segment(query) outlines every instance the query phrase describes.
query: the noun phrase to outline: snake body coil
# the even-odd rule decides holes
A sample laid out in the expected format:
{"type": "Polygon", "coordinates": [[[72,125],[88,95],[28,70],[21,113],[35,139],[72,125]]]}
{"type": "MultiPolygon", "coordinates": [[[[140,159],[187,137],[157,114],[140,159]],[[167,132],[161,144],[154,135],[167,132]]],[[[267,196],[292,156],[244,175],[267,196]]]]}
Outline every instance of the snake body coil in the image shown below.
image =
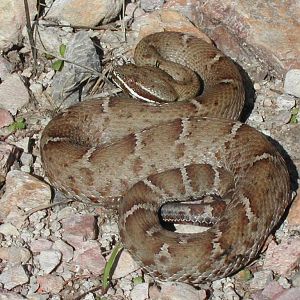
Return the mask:
{"type": "MultiPolygon", "coordinates": [[[[244,103],[244,92],[241,77],[234,63],[213,46],[189,35],[172,32],[164,32],[148,36],[139,43],[135,52],[135,61],[140,64],[164,66],[165,61],[182,65],[192,70],[203,79],[204,89],[201,95],[187,100],[171,103],[151,104],[126,97],[112,97],[82,102],[65,110],[50,121],[43,133],[41,140],[42,161],[47,175],[54,186],[68,194],[81,200],[99,203],[106,207],[119,208],[120,218],[120,232],[123,243],[137,261],[151,274],[161,280],[175,280],[196,284],[203,281],[224,277],[241,268],[256,256],[273,227],[278,222],[290,200],[290,186],[289,175],[284,161],[273,145],[258,131],[237,121],[244,103]],[[219,217],[214,217],[214,209],[203,203],[205,214],[213,220],[207,231],[194,234],[185,234],[169,231],[161,225],[159,214],[162,204],[205,199],[206,195],[213,195],[223,199],[226,205],[219,217]]],[[[137,83],[133,75],[127,82],[118,74],[121,83],[130,89],[137,83]]]]}

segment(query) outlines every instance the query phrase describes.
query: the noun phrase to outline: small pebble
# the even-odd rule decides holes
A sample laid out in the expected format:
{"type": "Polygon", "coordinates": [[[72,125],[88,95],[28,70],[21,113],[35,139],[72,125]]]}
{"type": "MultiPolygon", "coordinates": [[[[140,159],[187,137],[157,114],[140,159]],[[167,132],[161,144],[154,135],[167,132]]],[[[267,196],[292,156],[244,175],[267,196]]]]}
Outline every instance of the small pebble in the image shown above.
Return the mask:
{"type": "Polygon", "coordinates": [[[295,96],[299,98],[300,98],[300,69],[292,69],[287,72],[284,83],[284,89],[285,93],[295,96]]]}
{"type": "Polygon", "coordinates": [[[259,83],[254,83],[254,85],[253,86],[256,91],[258,91],[262,88],[261,87],[259,83]]]}

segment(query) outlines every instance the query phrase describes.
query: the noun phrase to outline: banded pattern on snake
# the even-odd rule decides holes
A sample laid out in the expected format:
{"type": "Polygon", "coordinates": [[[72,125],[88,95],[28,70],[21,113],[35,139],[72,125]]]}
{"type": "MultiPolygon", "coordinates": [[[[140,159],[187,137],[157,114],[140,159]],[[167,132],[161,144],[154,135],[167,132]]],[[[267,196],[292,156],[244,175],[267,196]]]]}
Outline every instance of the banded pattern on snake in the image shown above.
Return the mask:
{"type": "MultiPolygon", "coordinates": [[[[43,165],[49,179],[55,187],[80,200],[99,203],[106,207],[118,208],[120,215],[120,234],[124,245],[145,270],[160,280],[171,280],[187,282],[193,284],[226,276],[240,269],[256,256],[273,227],[281,217],[290,200],[290,179],[284,160],[273,145],[258,131],[237,121],[244,103],[244,91],[241,77],[234,63],[213,46],[190,35],[173,32],[164,32],[150,35],[141,40],[135,49],[135,62],[139,65],[146,64],[150,74],[154,67],[168,70],[170,60],[176,78],[177,68],[191,69],[203,80],[204,88],[200,96],[177,97],[177,91],[186,90],[184,82],[176,89],[173,103],[149,103],[127,97],[111,97],[85,101],[69,108],[52,119],[43,131],[40,145],[43,165]],[[160,223],[160,211],[164,204],[202,199],[202,204],[211,219],[209,230],[194,234],[186,234],[169,231],[160,223]],[[223,199],[226,204],[217,218],[205,203],[206,196],[223,199]]],[[[142,98],[147,98],[155,80],[146,88],[140,83],[139,67],[130,66],[129,70],[121,67],[115,69],[116,80],[134,94],[142,98]]],[[[151,100],[156,100],[160,96],[155,95],[151,100]]],[[[169,80],[170,75],[161,75],[169,80]]]]}

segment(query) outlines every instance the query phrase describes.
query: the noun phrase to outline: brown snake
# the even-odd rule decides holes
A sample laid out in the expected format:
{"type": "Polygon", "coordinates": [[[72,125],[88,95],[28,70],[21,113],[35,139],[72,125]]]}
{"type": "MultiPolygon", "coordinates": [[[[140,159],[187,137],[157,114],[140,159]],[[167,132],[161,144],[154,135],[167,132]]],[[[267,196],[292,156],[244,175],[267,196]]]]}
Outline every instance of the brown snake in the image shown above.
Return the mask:
{"type": "MultiPolygon", "coordinates": [[[[69,108],[52,119],[43,132],[41,140],[41,150],[42,160],[47,176],[55,187],[76,198],[101,204],[105,207],[119,207],[120,219],[119,225],[122,242],[143,268],[158,279],[182,281],[194,284],[226,276],[240,269],[256,256],[273,227],[281,217],[290,200],[290,184],[289,175],[284,161],[274,146],[258,131],[238,121],[244,102],[244,91],[241,77],[234,63],[213,46],[201,40],[186,34],[167,32],[146,36],[135,49],[135,60],[137,64],[147,63],[164,69],[165,59],[188,67],[202,77],[204,88],[202,95],[183,101],[176,101],[172,103],[153,104],[126,97],[112,97],[86,101],[69,108]],[[161,225],[159,214],[162,205],[168,202],[188,201],[205,199],[209,195],[213,197],[212,203],[218,203],[217,197],[223,199],[226,205],[219,216],[202,200],[205,217],[212,220],[209,228],[204,232],[192,234],[172,232],[161,225]]],[[[138,89],[142,98],[149,97],[148,92],[152,87],[151,83],[144,91],[136,76],[139,70],[124,80],[121,69],[117,68],[116,75],[119,82],[134,93],[133,88],[138,89]]],[[[186,209],[178,207],[176,215],[186,217],[186,209]]]]}

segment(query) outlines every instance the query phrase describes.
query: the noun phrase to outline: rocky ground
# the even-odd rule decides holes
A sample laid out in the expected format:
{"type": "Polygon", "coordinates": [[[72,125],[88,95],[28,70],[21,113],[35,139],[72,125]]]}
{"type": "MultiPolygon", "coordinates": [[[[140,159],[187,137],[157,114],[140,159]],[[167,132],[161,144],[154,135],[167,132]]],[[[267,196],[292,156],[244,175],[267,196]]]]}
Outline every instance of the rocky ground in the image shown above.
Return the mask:
{"type": "Polygon", "coordinates": [[[199,1],[128,1],[122,13],[123,1],[44,1],[37,18],[36,0],[28,1],[29,16],[36,20],[32,43],[28,37],[23,1],[2,0],[0,4],[0,15],[6,15],[0,21],[0,133],[0,299],[135,299],[258,299],[300,299],[300,274],[298,270],[300,258],[300,198],[297,194],[300,165],[300,127],[299,122],[300,90],[299,31],[299,24],[296,17],[300,12],[296,2],[291,1],[287,4],[262,4],[259,0],[255,5],[240,1],[241,5],[231,6],[230,1],[216,1],[212,3],[199,1]],[[66,203],[66,199],[59,192],[52,190],[44,175],[39,152],[39,140],[42,130],[55,113],[85,97],[106,96],[120,92],[111,82],[110,74],[114,65],[131,59],[134,46],[141,37],[154,31],[171,30],[190,32],[203,38],[208,39],[194,24],[204,30],[226,54],[234,58],[241,67],[247,89],[247,103],[243,120],[276,141],[287,161],[291,175],[294,202],[273,235],[268,239],[260,256],[252,264],[233,276],[202,285],[196,288],[185,284],[156,282],[141,271],[126,251],[122,252],[113,276],[110,288],[104,294],[101,288],[104,268],[113,248],[119,240],[117,217],[102,208],[75,202],[66,203]],[[32,52],[33,48],[38,50],[35,60],[32,52]]]}

